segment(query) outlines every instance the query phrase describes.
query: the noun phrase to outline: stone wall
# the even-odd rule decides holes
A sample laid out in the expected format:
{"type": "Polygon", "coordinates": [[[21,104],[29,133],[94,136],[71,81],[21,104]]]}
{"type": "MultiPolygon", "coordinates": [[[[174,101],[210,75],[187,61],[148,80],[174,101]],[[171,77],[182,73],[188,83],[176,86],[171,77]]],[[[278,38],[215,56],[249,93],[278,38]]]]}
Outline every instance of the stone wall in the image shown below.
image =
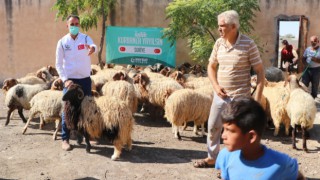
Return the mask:
{"type": "MultiPolygon", "coordinates": [[[[59,19],[55,22],[55,15],[56,11],[51,10],[55,0],[2,0],[0,3],[0,41],[3,45],[0,49],[0,82],[9,77],[13,77],[18,78],[43,66],[48,65],[54,65],[55,61],[55,51],[57,42],[63,35],[67,33],[66,23],[59,19]]],[[[265,66],[271,66],[276,56],[277,28],[277,17],[282,15],[291,16],[297,16],[304,15],[309,19],[308,34],[319,34],[318,30],[320,10],[319,11],[320,0],[259,0],[261,11],[256,13],[257,16],[254,23],[255,31],[252,33],[259,39],[259,45],[265,49],[262,55],[265,66]]],[[[118,0],[117,7],[111,14],[108,24],[120,26],[166,27],[169,21],[165,19],[165,8],[171,0],[118,0]]],[[[186,61],[190,61],[188,54],[190,51],[186,46],[186,42],[178,39],[177,48],[177,64],[186,61]]],[[[87,32],[98,46],[99,44],[101,31],[101,26],[87,32]]],[[[98,63],[97,54],[92,57],[92,63],[98,63]]],[[[103,50],[103,59],[105,56],[105,50],[103,50]]],[[[207,17],[211,19],[217,17],[207,17]]]]}

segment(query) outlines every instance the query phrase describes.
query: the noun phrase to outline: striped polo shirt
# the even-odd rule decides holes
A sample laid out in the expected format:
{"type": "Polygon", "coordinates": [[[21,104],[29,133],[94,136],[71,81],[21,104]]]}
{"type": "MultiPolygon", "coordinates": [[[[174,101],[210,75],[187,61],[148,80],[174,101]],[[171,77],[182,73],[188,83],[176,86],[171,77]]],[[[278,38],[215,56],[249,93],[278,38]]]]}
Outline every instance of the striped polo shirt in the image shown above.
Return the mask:
{"type": "Polygon", "coordinates": [[[250,71],[251,67],[256,65],[262,63],[258,49],[256,45],[253,40],[246,36],[239,33],[236,43],[230,47],[227,46],[226,42],[223,38],[219,38],[216,42],[213,48],[210,59],[211,62],[219,64],[218,69],[217,76],[217,80],[220,86],[224,88],[229,96],[232,98],[239,96],[250,96],[250,71]]]}

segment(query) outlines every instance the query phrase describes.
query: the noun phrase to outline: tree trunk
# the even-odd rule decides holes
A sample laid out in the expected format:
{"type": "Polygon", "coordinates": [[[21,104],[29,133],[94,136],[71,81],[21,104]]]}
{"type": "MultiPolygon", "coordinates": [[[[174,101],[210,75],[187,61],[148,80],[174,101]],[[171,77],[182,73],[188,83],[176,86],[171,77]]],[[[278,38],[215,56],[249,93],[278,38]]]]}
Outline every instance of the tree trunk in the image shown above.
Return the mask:
{"type": "Polygon", "coordinates": [[[105,29],[106,25],[107,15],[106,16],[104,5],[105,7],[104,0],[101,1],[101,6],[103,10],[102,15],[102,33],[100,41],[100,48],[98,53],[98,57],[100,68],[103,69],[105,63],[102,60],[102,53],[104,45],[105,29]]]}

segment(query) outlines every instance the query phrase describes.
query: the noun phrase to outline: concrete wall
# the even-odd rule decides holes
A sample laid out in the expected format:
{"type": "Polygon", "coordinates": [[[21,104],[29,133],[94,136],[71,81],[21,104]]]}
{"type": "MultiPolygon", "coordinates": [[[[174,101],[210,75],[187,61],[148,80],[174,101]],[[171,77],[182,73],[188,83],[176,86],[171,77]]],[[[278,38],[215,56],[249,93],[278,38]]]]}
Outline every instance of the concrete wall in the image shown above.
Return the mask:
{"type": "MultiPolygon", "coordinates": [[[[0,82],[9,77],[18,78],[41,67],[49,64],[54,65],[55,61],[55,55],[56,43],[63,35],[67,33],[66,23],[59,20],[55,21],[55,11],[50,10],[56,0],[0,0],[0,41],[2,45],[0,49],[0,82]]],[[[254,27],[257,29],[252,33],[259,38],[259,43],[264,49],[262,56],[265,66],[270,66],[274,60],[276,55],[277,27],[276,20],[280,15],[295,16],[305,15],[310,21],[309,34],[320,34],[317,30],[320,22],[319,16],[320,0],[259,0],[261,12],[257,12],[254,27]]],[[[166,27],[169,21],[165,19],[165,8],[171,0],[118,0],[117,6],[116,10],[112,13],[108,23],[119,26],[131,26],[166,27]]],[[[186,46],[186,42],[178,39],[177,48],[177,64],[186,61],[190,61],[188,54],[190,50],[186,46]]],[[[87,32],[93,39],[98,46],[100,42],[101,27],[87,32]]],[[[98,63],[97,54],[92,58],[92,63],[98,63]]],[[[105,49],[102,56],[105,57],[105,49]]]]}
{"type": "MultiPolygon", "coordinates": [[[[19,78],[30,72],[34,71],[45,65],[54,65],[55,61],[55,51],[57,42],[61,37],[67,33],[66,23],[59,20],[55,21],[55,15],[56,11],[51,10],[55,0],[0,0],[0,41],[2,45],[0,49],[0,82],[9,77],[19,78]]],[[[118,0],[117,7],[109,20],[108,24],[112,23],[118,26],[134,26],[157,27],[166,27],[169,21],[165,21],[165,8],[170,1],[164,0],[118,0]]],[[[179,40],[177,44],[177,64],[183,61],[190,61],[188,54],[189,51],[184,41],[179,40]]],[[[101,28],[99,25],[97,29],[93,29],[86,33],[91,36],[95,43],[99,46],[100,42],[101,28]]],[[[97,54],[93,56],[92,61],[94,64],[98,62],[97,54]]],[[[102,56],[105,60],[105,44],[102,56]]]]}
{"type": "Polygon", "coordinates": [[[260,6],[261,11],[256,13],[255,24],[254,22],[255,31],[252,33],[258,37],[259,37],[259,43],[264,49],[262,56],[265,66],[269,66],[273,64],[276,58],[277,50],[276,43],[277,45],[277,35],[278,31],[277,18],[281,18],[286,17],[290,18],[298,17],[304,15],[309,21],[307,40],[308,47],[310,43],[309,39],[310,35],[320,35],[319,27],[320,25],[320,10],[319,12],[320,4],[320,0],[259,0],[260,6]]]}

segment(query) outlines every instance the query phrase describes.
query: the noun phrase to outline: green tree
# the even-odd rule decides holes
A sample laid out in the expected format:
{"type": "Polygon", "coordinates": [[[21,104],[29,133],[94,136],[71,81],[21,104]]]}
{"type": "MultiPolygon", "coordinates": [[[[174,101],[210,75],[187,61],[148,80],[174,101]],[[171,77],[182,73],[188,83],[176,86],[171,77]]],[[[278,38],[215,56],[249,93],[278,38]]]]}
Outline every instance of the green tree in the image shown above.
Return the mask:
{"type": "Polygon", "coordinates": [[[164,31],[164,37],[165,37],[172,41],[181,38],[187,38],[188,42],[188,45],[191,49],[190,55],[192,56],[193,60],[202,63],[206,62],[210,55],[214,43],[219,36],[217,29],[218,29],[217,15],[224,11],[233,9],[239,13],[240,19],[240,31],[243,33],[249,34],[253,28],[252,23],[256,11],[260,11],[259,7],[258,0],[174,0],[166,7],[166,18],[170,20],[169,26],[164,31]]]}
{"type": "Polygon", "coordinates": [[[101,36],[99,49],[98,54],[99,64],[102,69],[103,65],[102,58],[102,53],[104,44],[105,30],[107,17],[109,13],[115,6],[117,0],[57,0],[52,9],[57,10],[56,17],[56,21],[60,16],[64,22],[70,14],[79,15],[80,19],[80,27],[86,31],[94,27],[97,28],[98,21],[101,19],[102,23],[101,36]]]}

